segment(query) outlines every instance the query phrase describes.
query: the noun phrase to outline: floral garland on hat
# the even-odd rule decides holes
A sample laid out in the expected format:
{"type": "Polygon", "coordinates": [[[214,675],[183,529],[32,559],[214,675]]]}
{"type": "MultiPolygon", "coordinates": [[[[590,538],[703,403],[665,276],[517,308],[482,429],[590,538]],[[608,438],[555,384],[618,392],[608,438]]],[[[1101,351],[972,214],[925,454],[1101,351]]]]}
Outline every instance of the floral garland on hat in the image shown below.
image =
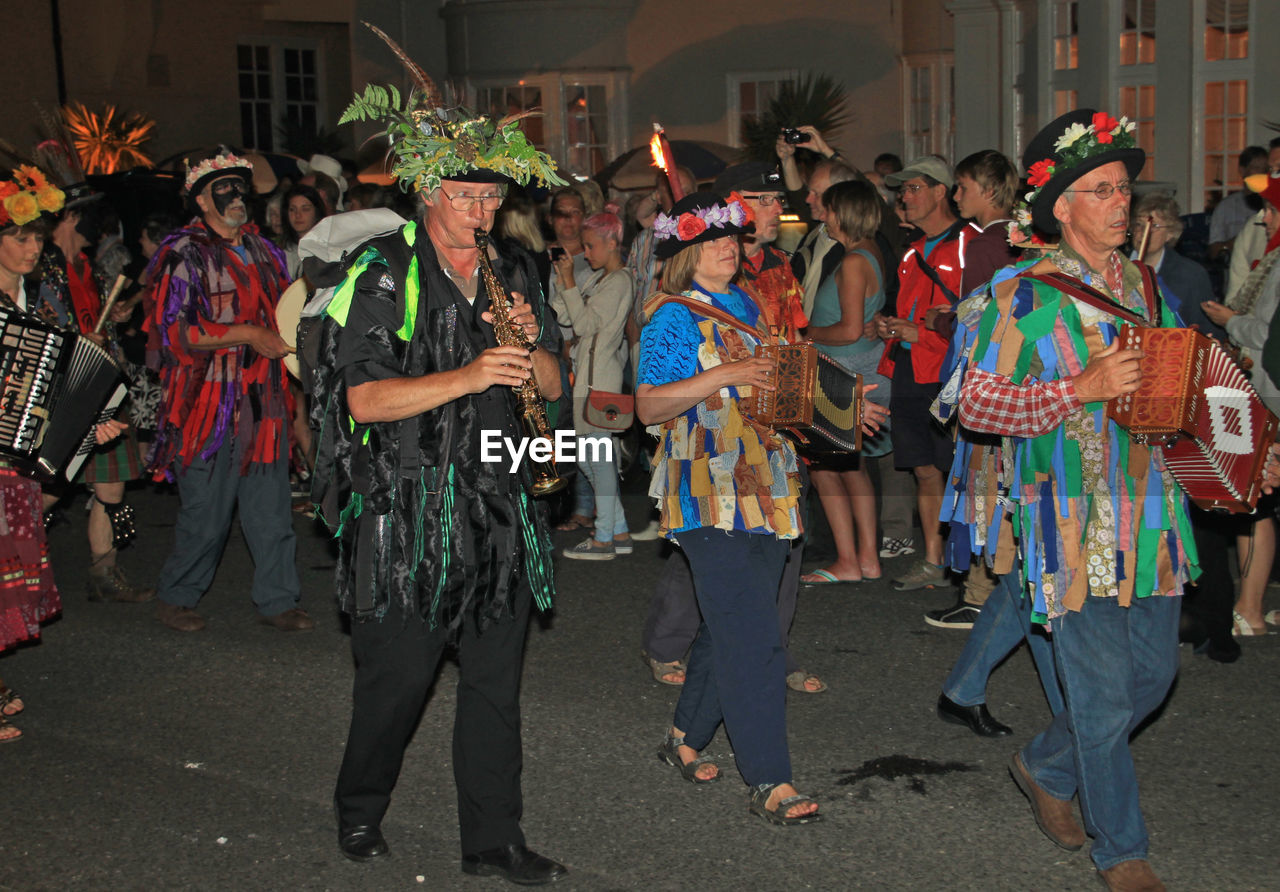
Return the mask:
{"type": "Polygon", "coordinates": [[[1136,123],[1123,116],[1118,120],[1103,112],[1096,112],[1087,127],[1078,122],[1069,126],[1054,144],[1054,150],[1058,157],[1043,159],[1032,164],[1028,171],[1028,184],[1034,188],[1026,194],[1026,202],[1033,203],[1043,189],[1058,173],[1079,166],[1090,158],[1118,149],[1136,148],[1136,123]]]}
{"type": "Polygon", "coordinates": [[[223,170],[232,171],[242,168],[252,172],[252,165],[250,161],[233,153],[228,151],[203,160],[195,166],[189,169],[184,182],[184,191],[189,192],[194,184],[204,177],[212,173],[223,170]]]}
{"type": "Polygon", "coordinates": [[[1024,201],[1019,201],[1012,209],[1013,220],[1006,224],[1007,240],[1011,246],[1024,249],[1028,248],[1037,249],[1050,246],[1041,235],[1034,231],[1030,206],[1024,201]]]}
{"type": "Polygon", "coordinates": [[[0,182],[0,229],[14,225],[22,226],[35,221],[44,213],[55,213],[63,208],[65,201],[65,193],[50,182],[43,172],[31,165],[19,165],[11,178],[0,182]]]}
{"type": "Polygon", "coordinates": [[[711,227],[723,228],[727,226],[744,227],[753,222],[754,216],[738,192],[734,191],[729,195],[724,204],[684,212],[676,218],[660,212],[654,223],[654,235],[660,242],[673,238],[681,242],[693,241],[711,227]]]}

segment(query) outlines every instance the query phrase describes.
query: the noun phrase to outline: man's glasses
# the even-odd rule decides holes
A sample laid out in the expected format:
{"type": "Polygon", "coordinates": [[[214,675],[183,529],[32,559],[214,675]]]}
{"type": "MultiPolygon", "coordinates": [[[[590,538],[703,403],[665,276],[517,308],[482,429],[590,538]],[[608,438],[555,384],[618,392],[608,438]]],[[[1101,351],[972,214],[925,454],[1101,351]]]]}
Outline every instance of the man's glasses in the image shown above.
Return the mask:
{"type": "Polygon", "coordinates": [[[752,201],[757,203],[762,207],[769,207],[774,205],[778,205],[784,208],[786,207],[786,200],[784,196],[776,194],[766,193],[758,195],[744,195],[743,198],[748,201],[752,201]]]}
{"type": "Polygon", "coordinates": [[[483,211],[490,212],[498,210],[505,198],[505,194],[501,193],[495,194],[473,195],[462,193],[450,196],[441,186],[440,191],[449,201],[451,205],[456,211],[465,213],[471,211],[478,201],[483,211]]]}
{"type": "Polygon", "coordinates": [[[1064,189],[1063,192],[1075,192],[1090,193],[1096,196],[1100,200],[1106,200],[1112,197],[1112,195],[1118,190],[1122,196],[1129,197],[1132,192],[1132,183],[1127,180],[1118,184],[1114,184],[1110,182],[1104,182],[1099,184],[1093,189],[1064,189]]]}
{"type": "Polygon", "coordinates": [[[904,193],[916,194],[922,190],[930,187],[926,184],[920,183],[909,183],[902,185],[901,190],[904,193]]]}

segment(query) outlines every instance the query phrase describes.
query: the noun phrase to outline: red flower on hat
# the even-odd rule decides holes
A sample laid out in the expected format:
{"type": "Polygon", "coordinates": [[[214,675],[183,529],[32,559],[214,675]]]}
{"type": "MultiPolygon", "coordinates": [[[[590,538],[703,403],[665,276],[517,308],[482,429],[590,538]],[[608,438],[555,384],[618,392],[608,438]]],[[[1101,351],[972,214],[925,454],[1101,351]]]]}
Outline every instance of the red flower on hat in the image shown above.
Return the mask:
{"type": "Polygon", "coordinates": [[[680,241],[688,241],[698,236],[708,228],[706,221],[692,213],[686,212],[680,216],[677,226],[678,237],[680,241]]]}
{"type": "Polygon", "coordinates": [[[1034,187],[1040,187],[1048,183],[1055,171],[1055,164],[1054,160],[1048,158],[1034,163],[1030,168],[1028,172],[1028,184],[1034,187]]]}
{"type": "Polygon", "coordinates": [[[1112,131],[1119,126],[1119,122],[1104,112],[1096,112],[1093,117],[1091,123],[1094,129],[1096,137],[1099,143],[1108,144],[1113,141],[1112,131]]]}

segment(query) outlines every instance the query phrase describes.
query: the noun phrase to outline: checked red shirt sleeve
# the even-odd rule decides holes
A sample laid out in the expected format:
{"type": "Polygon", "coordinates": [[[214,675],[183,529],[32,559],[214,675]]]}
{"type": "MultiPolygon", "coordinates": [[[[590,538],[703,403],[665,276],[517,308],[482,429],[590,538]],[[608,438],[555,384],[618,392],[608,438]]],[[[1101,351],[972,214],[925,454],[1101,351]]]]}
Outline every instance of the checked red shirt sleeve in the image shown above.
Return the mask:
{"type": "Polygon", "coordinates": [[[1016,384],[1006,376],[971,367],[966,371],[958,402],[960,423],[971,431],[1026,438],[1043,435],[1053,430],[1067,417],[1082,407],[1070,378],[1049,382],[1038,382],[1022,385],[1016,384]]]}

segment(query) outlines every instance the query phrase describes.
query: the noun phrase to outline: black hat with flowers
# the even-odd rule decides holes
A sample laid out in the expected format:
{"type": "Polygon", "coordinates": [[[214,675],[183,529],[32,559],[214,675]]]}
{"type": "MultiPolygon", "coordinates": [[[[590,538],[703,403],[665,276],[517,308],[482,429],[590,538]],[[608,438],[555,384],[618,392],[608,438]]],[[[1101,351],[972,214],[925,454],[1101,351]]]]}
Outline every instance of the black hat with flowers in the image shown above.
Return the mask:
{"type": "Polygon", "coordinates": [[[654,223],[655,246],[654,253],[658,259],[670,258],[685,248],[699,243],[746,232],[752,221],[752,214],[736,191],[723,199],[708,192],[694,192],[675,204],[670,214],[659,214],[654,223]]]}
{"type": "Polygon", "coordinates": [[[1035,228],[1049,234],[1059,234],[1059,224],[1052,211],[1056,201],[1071,184],[1099,166],[1118,161],[1125,165],[1132,180],[1138,177],[1145,163],[1146,153],[1136,145],[1135,124],[1124,117],[1117,120],[1106,113],[1084,107],[1060,116],[1044,128],[1032,139],[1023,155],[1023,161],[1031,191],[1026,195],[1035,228]]]}

